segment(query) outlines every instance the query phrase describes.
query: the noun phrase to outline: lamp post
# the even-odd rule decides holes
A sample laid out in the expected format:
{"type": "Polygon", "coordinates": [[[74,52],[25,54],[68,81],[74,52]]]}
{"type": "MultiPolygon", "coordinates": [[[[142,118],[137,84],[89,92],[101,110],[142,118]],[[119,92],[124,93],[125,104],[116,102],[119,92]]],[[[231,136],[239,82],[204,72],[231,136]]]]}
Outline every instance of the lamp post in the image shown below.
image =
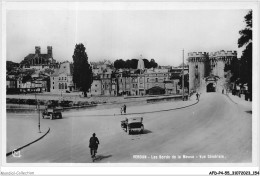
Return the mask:
{"type": "Polygon", "coordinates": [[[184,49],[182,50],[183,52],[183,63],[182,66],[183,64],[182,71],[182,98],[184,102],[184,49]]]}
{"type": "Polygon", "coordinates": [[[36,107],[38,111],[39,116],[38,117],[38,126],[39,132],[37,133],[41,133],[40,126],[40,106],[36,97],[36,93],[35,92],[36,106],[36,107]]]}

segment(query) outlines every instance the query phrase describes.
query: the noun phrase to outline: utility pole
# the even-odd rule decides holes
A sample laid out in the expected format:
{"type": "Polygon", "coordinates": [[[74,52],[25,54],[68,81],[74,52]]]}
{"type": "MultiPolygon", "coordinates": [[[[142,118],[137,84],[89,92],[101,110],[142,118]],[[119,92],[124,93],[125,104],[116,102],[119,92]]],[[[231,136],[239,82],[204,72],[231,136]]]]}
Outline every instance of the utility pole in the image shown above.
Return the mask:
{"type": "Polygon", "coordinates": [[[183,62],[182,75],[182,98],[184,102],[184,49],[182,50],[183,52],[183,62]]]}
{"type": "Polygon", "coordinates": [[[38,116],[39,114],[38,119],[38,123],[39,133],[41,133],[40,126],[40,106],[37,99],[36,94],[35,92],[36,107],[38,111],[38,116]]]}

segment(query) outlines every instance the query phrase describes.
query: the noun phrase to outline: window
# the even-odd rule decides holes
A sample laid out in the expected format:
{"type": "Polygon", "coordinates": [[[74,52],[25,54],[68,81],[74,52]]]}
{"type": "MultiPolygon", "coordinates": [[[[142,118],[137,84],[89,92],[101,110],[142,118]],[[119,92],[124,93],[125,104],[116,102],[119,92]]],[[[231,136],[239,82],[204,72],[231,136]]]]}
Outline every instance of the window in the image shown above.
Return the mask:
{"type": "Polygon", "coordinates": [[[65,89],[67,89],[67,84],[65,82],[65,89]]]}
{"type": "Polygon", "coordinates": [[[61,89],[61,83],[59,83],[59,89],[61,89]]]}
{"type": "Polygon", "coordinates": [[[54,90],[54,85],[53,88],[54,90]]]}
{"type": "Polygon", "coordinates": [[[158,78],[155,78],[155,82],[158,82],[158,78]]]}
{"type": "Polygon", "coordinates": [[[53,83],[54,85],[54,82],[53,83]]]}
{"type": "Polygon", "coordinates": [[[64,79],[66,80],[66,76],[64,79]]]}
{"type": "Polygon", "coordinates": [[[97,87],[97,84],[95,84],[95,87],[97,87]]]}
{"type": "Polygon", "coordinates": [[[54,76],[53,79],[54,81],[54,76]]]}
{"type": "Polygon", "coordinates": [[[97,92],[97,90],[94,91],[97,92]]]}
{"type": "Polygon", "coordinates": [[[147,82],[149,82],[149,78],[147,78],[147,82]]]}
{"type": "Polygon", "coordinates": [[[61,80],[60,76],[59,79],[60,80],[61,80]]]}

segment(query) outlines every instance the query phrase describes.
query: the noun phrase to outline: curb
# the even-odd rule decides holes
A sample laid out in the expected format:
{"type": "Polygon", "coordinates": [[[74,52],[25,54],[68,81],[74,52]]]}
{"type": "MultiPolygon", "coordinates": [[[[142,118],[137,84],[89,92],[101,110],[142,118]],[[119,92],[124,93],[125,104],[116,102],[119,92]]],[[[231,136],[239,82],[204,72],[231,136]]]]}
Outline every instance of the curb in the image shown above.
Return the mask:
{"type": "Polygon", "coordinates": [[[147,114],[151,113],[162,112],[176,110],[185,108],[198,104],[199,100],[198,100],[194,103],[186,106],[180,107],[169,109],[160,110],[154,111],[144,112],[134,113],[118,114],[105,114],[101,115],[103,114],[93,115],[95,114],[91,115],[83,115],[86,116],[119,116],[128,115],[143,114],[147,114]]]}
{"type": "MultiPolygon", "coordinates": [[[[198,101],[192,104],[186,106],[170,109],[161,110],[153,111],[145,112],[135,113],[131,113],[125,114],[123,115],[127,115],[142,114],[146,114],[160,112],[169,111],[181,109],[189,107],[195,105],[200,101],[198,99],[198,101]]],[[[120,114],[115,114],[118,115],[122,115],[120,114]]]]}
{"type": "Polygon", "coordinates": [[[230,100],[231,101],[235,104],[239,105],[237,104],[239,103],[237,103],[231,99],[229,95],[227,93],[226,95],[230,100]]]}
{"type": "Polygon", "coordinates": [[[50,127],[48,130],[44,135],[37,139],[19,148],[14,150],[11,152],[6,153],[6,156],[9,156],[14,152],[20,151],[22,149],[38,141],[48,134],[50,130],[50,127]]]}

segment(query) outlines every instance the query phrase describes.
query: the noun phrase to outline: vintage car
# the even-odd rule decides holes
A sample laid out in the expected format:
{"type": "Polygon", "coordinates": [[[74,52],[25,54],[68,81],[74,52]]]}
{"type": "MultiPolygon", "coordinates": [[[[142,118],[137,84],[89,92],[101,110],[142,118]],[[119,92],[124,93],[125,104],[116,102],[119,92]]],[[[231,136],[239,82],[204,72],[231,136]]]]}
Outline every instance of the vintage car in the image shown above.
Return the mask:
{"type": "Polygon", "coordinates": [[[142,122],[143,122],[143,117],[131,117],[129,118],[124,119],[126,120],[121,121],[121,127],[129,134],[134,133],[132,132],[136,132],[143,133],[144,131],[144,126],[142,122]]]}
{"type": "Polygon", "coordinates": [[[42,118],[46,118],[46,117],[51,119],[52,120],[58,118],[60,118],[61,120],[62,116],[62,108],[60,107],[47,107],[42,113],[42,118]]]}

